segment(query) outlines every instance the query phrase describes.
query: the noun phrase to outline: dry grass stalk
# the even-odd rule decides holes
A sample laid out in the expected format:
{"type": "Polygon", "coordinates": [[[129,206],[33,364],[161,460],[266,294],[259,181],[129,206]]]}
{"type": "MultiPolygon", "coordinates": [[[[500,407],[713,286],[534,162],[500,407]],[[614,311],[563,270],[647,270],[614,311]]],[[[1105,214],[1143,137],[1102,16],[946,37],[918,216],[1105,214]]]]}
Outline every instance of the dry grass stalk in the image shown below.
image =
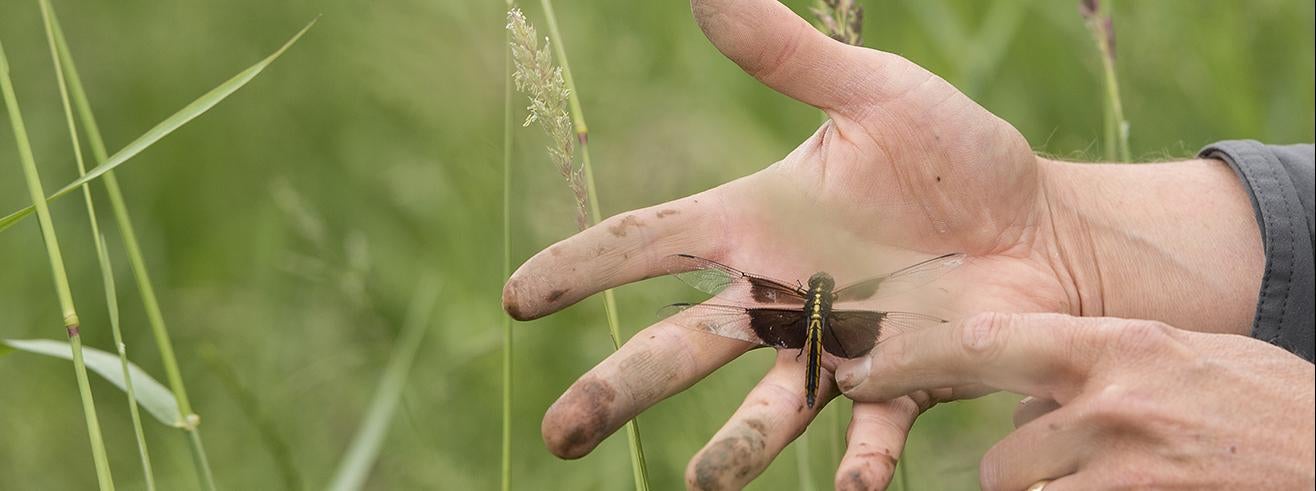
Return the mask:
{"type": "Polygon", "coordinates": [[[511,35],[511,51],[515,67],[513,78],[516,88],[529,97],[528,114],[523,127],[537,122],[549,137],[550,143],[547,148],[555,166],[566,181],[576,200],[576,219],[578,228],[584,230],[590,223],[587,207],[588,193],[583,166],[575,163],[575,135],[571,119],[567,110],[569,92],[566,87],[561,67],[555,66],[547,37],[543,46],[539,47],[537,31],[527,21],[520,9],[514,8],[508,12],[507,28],[511,35]]]}

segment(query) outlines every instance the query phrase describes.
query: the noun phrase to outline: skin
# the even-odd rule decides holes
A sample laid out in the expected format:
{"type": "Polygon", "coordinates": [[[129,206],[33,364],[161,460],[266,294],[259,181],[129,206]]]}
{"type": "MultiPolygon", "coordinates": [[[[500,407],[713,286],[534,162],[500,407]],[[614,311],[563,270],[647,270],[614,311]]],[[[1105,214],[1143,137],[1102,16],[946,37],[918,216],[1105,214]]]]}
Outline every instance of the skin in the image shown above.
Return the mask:
{"type": "MultiPolygon", "coordinates": [[[[957,320],[980,312],[1039,312],[1149,319],[1206,332],[1246,334],[1253,318],[1264,259],[1257,226],[1245,191],[1225,163],[1208,160],[1136,165],[1074,165],[1036,156],[1020,133],[933,74],[897,55],[836,43],[774,0],[693,0],[693,16],[715,47],[749,74],[784,95],[824,110],[830,119],[788,156],[759,172],[689,197],[616,215],[533,256],[512,275],[503,292],[504,308],[521,321],[548,315],[602,290],[667,273],[663,259],[672,254],[689,253],[792,282],[822,270],[833,273],[839,286],[946,252],[969,253],[968,262],[914,295],[859,307],[913,310],[957,320]]],[[[642,330],[568,389],[546,414],[541,428],[548,450],[563,458],[580,458],[637,413],[690,386],[754,346],[661,321],[642,330]]],[[[837,392],[832,374],[842,360],[826,355],[817,407],[804,407],[804,359],[786,350],[724,426],[690,462],[686,482],[691,489],[736,489],[755,478],[837,392]]],[[[837,489],[881,489],[888,484],[913,419],[937,401],[982,394],[995,388],[975,381],[854,404],[846,454],[837,472],[837,489]]]]}
{"type": "Polygon", "coordinates": [[[1048,491],[1111,489],[1311,489],[1316,479],[1313,463],[1316,370],[1312,364],[1272,345],[1246,337],[1179,330],[1160,322],[1111,318],[1084,318],[1055,314],[980,314],[961,321],[914,332],[878,346],[870,357],[843,365],[837,377],[846,394],[858,400],[886,400],[942,386],[974,383],[1031,396],[1015,411],[1016,430],[990,449],[980,464],[980,482],[984,490],[1019,490],[1046,479],[1048,491]]]}

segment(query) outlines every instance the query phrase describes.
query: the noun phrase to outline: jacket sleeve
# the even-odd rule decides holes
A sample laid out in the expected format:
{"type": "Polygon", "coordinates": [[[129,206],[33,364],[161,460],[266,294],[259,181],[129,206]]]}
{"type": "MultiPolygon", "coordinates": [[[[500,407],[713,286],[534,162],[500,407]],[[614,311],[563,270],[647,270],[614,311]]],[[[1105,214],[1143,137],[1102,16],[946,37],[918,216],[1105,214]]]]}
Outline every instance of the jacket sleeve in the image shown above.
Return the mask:
{"type": "Polygon", "coordinates": [[[1312,144],[1281,146],[1264,145],[1255,141],[1244,140],[1220,142],[1207,146],[1200,152],[1200,156],[1224,160],[1234,169],[1250,195],[1264,245],[1265,265],[1252,332],[1252,336],[1284,348],[1312,362],[1316,347],[1316,293],[1314,289],[1313,252],[1313,190],[1316,185],[1316,160],[1312,144]]]}

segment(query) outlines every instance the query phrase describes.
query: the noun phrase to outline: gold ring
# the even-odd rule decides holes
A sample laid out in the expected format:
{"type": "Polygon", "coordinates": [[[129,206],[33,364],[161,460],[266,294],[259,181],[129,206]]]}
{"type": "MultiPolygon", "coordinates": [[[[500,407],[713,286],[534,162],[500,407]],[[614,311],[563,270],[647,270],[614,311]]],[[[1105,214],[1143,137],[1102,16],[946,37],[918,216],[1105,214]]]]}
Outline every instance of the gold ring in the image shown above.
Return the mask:
{"type": "Polygon", "coordinates": [[[1045,479],[1035,483],[1027,488],[1026,491],[1043,491],[1048,484],[1053,480],[1045,479]]]}

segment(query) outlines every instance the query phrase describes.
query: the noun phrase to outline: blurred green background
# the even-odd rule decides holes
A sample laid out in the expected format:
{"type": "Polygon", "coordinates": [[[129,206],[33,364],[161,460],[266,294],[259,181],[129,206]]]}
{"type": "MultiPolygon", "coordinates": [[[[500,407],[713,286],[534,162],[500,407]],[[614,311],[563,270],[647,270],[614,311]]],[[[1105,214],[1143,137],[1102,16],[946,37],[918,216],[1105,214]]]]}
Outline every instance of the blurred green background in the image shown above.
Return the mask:
{"type": "MultiPolygon", "coordinates": [[[[496,487],[499,468],[501,161],[504,5],[502,1],[80,1],[54,1],[111,152],[199,95],[267,54],[318,13],[324,16],[308,35],[247,88],[124,166],[120,173],[220,484],[227,489],[319,488],[327,482],[375,390],[414,288],[425,274],[441,278],[443,299],[368,487],[375,489],[475,489],[496,487]]],[[[559,0],[556,8],[587,118],[602,207],[607,215],[680,197],[755,171],[783,156],[818,126],[818,111],[770,92],[717,53],[694,24],[685,1],[625,2],[559,0]]],[[[1243,138],[1282,143],[1313,141],[1313,4],[1302,0],[1217,1],[1117,2],[1118,65],[1134,153],[1140,160],[1185,157],[1213,140],[1243,138]]],[[[1102,105],[1097,53],[1072,1],[866,0],[865,44],[901,54],[939,74],[1018,128],[1039,152],[1075,159],[1099,159],[1102,105]]],[[[561,390],[611,350],[600,304],[595,298],[547,319],[515,325],[514,480],[521,489],[625,489],[631,482],[625,439],[614,436],[583,460],[553,459],[539,440],[539,418],[561,390]]],[[[96,483],[72,370],[65,362],[16,352],[0,359],[0,489],[89,489],[96,483]]],[[[641,422],[654,489],[680,488],[683,469],[771,362],[771,353],[756,351],[644,414],[641,422]]],[[[36,1],[3,0],[0,28],[45,184],[53,190],[76,175],[36,1]]],[[[913,489],[975,489],[977,459],[1009,429],[1013,396],[998,396],[936,408],[915,426],[905,462],[913,489]]],[[[0,233],[0,338],[64,338],[36,220],[0,233]]],[[[513,182],[513,263],[574,232],[571,198],[543,152],[543,136],[534,128],[517,130],[513,182]]],[[[111,350],[103,297],[81,200],[71,197],[53,205],[88,345],[111,350]]],[[[140,490],[141,476],[123,394],[95,376],[93,386],[118,484],[140,490]]],[[[164,376],[111,219],[106,216],[130,356],[162,381],[164,376]]],[[[148,439],[163,490],[196,487],[183,436],[148,419],[148,439]]],[[[651,322],[656,306],[692,296],[675,281],[655,280],[618,290],[624,331],[633,332],[651,322]]],[[[0,132],[0,213],[29,204],[9,128],[0,132]]],[[[809,435],[816,485],[830,488],[834,408],[809,435]]],[[[758,489],[793,488],[799,481],[793,445],[759,478],[758,489]]],[[[536,1],[523,5],[532,23],[545,25],[536,1]]],[[[787,2],[803,13],[808,1],[787,2]]]]}

